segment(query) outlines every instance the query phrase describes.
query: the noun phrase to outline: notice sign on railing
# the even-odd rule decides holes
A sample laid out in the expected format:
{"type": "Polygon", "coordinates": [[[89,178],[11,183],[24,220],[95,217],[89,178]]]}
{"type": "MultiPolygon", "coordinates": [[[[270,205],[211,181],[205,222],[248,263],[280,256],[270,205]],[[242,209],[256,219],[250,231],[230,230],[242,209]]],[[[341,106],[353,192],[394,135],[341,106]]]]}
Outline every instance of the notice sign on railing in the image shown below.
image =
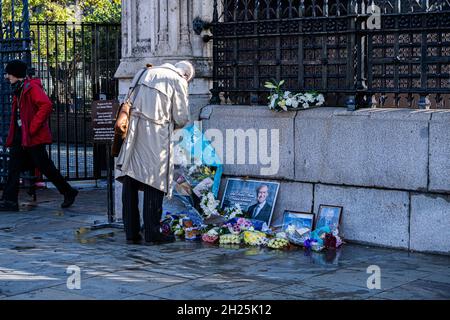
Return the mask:
{"type": "Polygon", "coordinates": [[[114,135],[114,120],[116,112],[119,106],[119,102],[115,100],[99,100],[93,102],[91,107],[92,107],[93,138],[94,143],[111,143],[113,139],[114,135]]]}

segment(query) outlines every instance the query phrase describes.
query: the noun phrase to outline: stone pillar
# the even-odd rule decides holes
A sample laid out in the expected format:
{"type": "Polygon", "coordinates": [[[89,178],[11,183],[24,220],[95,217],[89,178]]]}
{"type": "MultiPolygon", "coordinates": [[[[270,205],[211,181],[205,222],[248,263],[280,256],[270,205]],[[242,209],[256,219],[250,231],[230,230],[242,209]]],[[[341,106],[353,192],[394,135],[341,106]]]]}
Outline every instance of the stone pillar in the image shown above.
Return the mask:
{"type": "Polygon", "coordinates": [[[158,22],[159,22],[158,26],[157,43],[158,43],[157,52],[158,54],[163,56],[170,53],[169,41],[168,39],[169,29],[169,25],[168,21],[169,21],[168,0],[161,0],[156,4],[156,8],[158,13],[158,22]]]}
{"type": "MultiPolygon", "coordinates": [[[[190,60],[196,68],[196,76],[189,86],[189,102],[192,119],[197,120],[202,107],[208,104],[210,96],[212,69],[212,42],[204,43],[201,36],[194,33],[192,23],[195,18],[199,17],[206,21],[211,21],[213,12],[213,1],[205,0],[122,0],[122,58],[114,77],[119,79],[119,100],[123,102],[134,74],[148,62],[156,66],[167,62],[172,63],[182,60],[190,60]]],[[[121,218],[121,183],[116,183],[116,217],[121,218]]]]}
{"type": "Polygon", "coordinates": [[[123,99],[127,88],[134,74],[147,63],[158,65],[166,62],[173,63],[184,59],[192,61],[196,69],[196,78],[190,84],[190,103],[193,116],[197,118],[201,107],[208,103],[211,85],[212,65],[212,42],[204,43],[201,36],[194,33],[192,27],[192,22],[197,16],[206,21],[212,21],[213,1],[203,0],[123,0],[122,8],[122,41],[123,45],[121,62],[115,76],[119,81],[119,88],[120,94],[119,99],[123,99]]]}

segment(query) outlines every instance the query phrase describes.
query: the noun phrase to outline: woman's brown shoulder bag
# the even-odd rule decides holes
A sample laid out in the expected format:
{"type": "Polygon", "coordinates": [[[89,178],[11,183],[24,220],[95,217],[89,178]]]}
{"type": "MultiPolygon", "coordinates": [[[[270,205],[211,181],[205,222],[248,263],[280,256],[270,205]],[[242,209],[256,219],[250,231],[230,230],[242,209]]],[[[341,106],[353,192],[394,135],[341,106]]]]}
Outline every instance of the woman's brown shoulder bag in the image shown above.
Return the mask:
{"type": "Polygon", "coordinates": [[[127,97],[123,103],[119,106],[115,119],[114,132],[114,136],[112,146],[111,153],[113,157],[117,157],[119,154],[123,143],[126,137],[128,130],[130,110],[132,105],[130,98],[138,84],[140,79],[145,72],[146,69],[151,67],[151,65],[147,65],[145,70],[142,71],[135,85],[131,88],[127,97]]]}

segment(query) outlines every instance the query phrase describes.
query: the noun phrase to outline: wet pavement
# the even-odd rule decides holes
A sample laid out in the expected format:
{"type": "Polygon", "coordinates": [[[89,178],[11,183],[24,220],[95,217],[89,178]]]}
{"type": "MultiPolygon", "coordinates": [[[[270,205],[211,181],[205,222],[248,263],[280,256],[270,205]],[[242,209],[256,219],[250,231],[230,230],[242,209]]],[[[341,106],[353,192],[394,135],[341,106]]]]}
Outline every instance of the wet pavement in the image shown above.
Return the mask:
{"type": "MultiPolygon", "coordinates": [[[[106,221],[106,193],[104,189],[84,186],[74,206],[64,210],[59,207],[62,199],[54,189],[39,190],[37,203],[25,202],[21,204],[21,211],[17,213],[0,213],[0,299],[69,299],[117,299],[121,300],[194,299],[294,300],[311,299],[450,299],[450,257],[424,254],[352,244],[346,244],[342,249],[333,252],[305,254],[304,250],[298,248],[282,251],[251,247],[222,247],[199,242],[179,241],[171,244],[157,245],[126,245],[123,231],[119,229],[89,230],[95,221],[106,221]],[[380,271],[380,288],[367,288],[375,276],[367,269],[380,271]],[[76,276],[78,267],[80,271],[80,282],[76,276]]],[[[27,195],[22,194],[21,198],[25,200],[27,195]]]]}

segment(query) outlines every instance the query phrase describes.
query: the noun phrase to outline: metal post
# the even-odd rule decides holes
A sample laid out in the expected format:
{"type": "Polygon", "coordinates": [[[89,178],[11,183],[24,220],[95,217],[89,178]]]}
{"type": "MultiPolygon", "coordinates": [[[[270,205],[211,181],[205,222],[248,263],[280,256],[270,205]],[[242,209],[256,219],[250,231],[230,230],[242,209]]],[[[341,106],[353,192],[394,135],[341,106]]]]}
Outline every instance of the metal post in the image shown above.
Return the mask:
{"type": "Polygon", "coordinates": [[[106,149],[107,149],[107,185],[108,217],[108,221],[109,223],[113,223],[115,218],[114,211],[113,198],[114,200],[113,189],[113,171],[112,173],[113,166],[111,162],[113,159],[111,156],[111,145],[108,145],[106,149]]]}
{"type": "MultiPolygon", "coordinates": [[[[218,21],[218,5],[217,0],[214,0],[213,7],[214,5],[213,20],[211,31],[213,34],[213,62],[216,62],[218,57],[217,39],[214,36],[214,31],[217,25],[218,21]]],[[[213,88],[210,90],[212,94],[210,101],[211,104],[220,104],[220,100],[219,93],[217,76],[218,76],[216,63],[213,63],[213,88]]]]}
{"type": "Polygon", "coordinates": [[[94,225],[90,227],[91,230],[95,230],[105,228],[114,228],[123,229],[123,223],[119,223],[115,221],[114,206],[114,196],[113,181],[114,159],[111,154],[111,143],[106,146],[107,153],[106,155],[107,159],[107,223],[102,223],[94,222],[94,225]]]}

